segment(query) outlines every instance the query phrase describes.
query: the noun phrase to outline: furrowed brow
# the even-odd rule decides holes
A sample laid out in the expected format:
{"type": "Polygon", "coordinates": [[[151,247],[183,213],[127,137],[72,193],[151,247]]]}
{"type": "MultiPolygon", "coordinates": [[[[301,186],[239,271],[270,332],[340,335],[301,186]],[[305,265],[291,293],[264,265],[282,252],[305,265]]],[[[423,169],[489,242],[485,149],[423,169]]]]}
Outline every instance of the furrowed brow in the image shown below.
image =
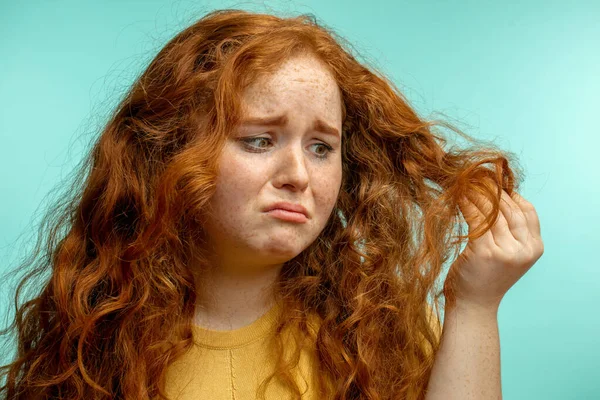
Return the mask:
{"type": "MultiPolygon", "coordinates": [[[[272,126],[285,126],[289,120],[285,114],[280,116],[270,117],[253,117],[247,118],[242,121],[242,125],[249,125],[272,126]]],[[[335,136],[340,137],[339,130],[320,119],[316,119],[313,123],[312,129],[323,133],[335,136]]]]}

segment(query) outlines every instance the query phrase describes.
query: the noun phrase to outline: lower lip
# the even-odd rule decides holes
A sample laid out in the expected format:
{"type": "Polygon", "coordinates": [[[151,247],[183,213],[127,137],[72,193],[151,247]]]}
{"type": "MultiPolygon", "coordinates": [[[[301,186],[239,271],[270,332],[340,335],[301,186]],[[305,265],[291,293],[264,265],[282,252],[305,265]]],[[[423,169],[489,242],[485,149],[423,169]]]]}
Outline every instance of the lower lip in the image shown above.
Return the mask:
{"type": "Polygon", "coordinates": [[[267,212],[267,214],[279,219],[292,222],[305,223],[308,219],[304,214],[281,209],[274,209],[267,212]]]}

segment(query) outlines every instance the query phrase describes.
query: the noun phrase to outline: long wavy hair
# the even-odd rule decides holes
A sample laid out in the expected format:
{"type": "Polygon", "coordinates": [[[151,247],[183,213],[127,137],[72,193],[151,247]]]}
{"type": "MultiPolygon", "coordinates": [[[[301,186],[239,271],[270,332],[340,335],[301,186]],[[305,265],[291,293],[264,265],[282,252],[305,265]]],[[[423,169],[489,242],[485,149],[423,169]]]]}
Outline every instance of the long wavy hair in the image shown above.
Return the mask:
{"type": "MultiPolygon", "coordinates": [[[[288,328],[313,341],[318,356],[319,384],[323,399],[423,399],[441,338],[429,313],[434,310],[438,328],[441,320],[441,302],[447,307],[453,300],[452,275],[441,285],[445,262],[458,255],[462,243],[483,236],[497,218],[502,188],[510,194],[521,179],[510,153],[467,135],[446,121],[419,117],[399,90],[374,67],[367,67],[356,60],[350,45],[310,14],[288,17],[237,10],[219,10],[210,12],[178,34],[162,48],[124,96],[76,172],[66,194],[48,209],[39,228],[36,247],[15,271],[28,271],[16,288],[14,321],[1,335],[17,332],[17,353],[11,363],[2,367],[4,381],[0,393],[10,399],[164,399],[165,369],[193,346],[192,333],[199,271],[188,267],[206,261],[201,214],[215,189],[218,157],[225,141],[242,118],[241,95],[245,87],[264,74],[273,73],[282,62],[300,53],[315,55],[329,67],[341,91],[343,103],[343,181],[336,207],[320,236],[300,254],[284,264],[274,287],[275,298],[285,311],[277,324],[277,334],[288,328]],[[485,224],[465,236],[457,199],[475,191],[494,204],[485,224]],[[471,142],[471,146],[447,146],[449,141],[437,127],[445,127],[471,142]],[[20,291],[35,277],[44,277],[29,300],[20,302],[20,291]],[[316,333],[310,330],[308,315],[318,316],[320,324],[316,333]]],[[[283,359],[286,345],[279,334],[277,371],[262,383],[262,391],[275,378],[286,384],[301,398],[292,370],[301,347],[290,357],[283,359]]]]}

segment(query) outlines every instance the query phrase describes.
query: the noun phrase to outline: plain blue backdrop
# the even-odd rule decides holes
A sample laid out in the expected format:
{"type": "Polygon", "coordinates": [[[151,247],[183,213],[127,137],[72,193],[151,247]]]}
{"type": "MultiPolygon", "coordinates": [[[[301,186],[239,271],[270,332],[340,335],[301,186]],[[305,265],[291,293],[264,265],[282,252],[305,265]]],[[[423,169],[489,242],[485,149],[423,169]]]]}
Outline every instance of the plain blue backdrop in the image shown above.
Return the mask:
{"type": "MultiPolygon", "coordinates": [[[[106,117],[137,74],[141,72],[167,40],[204,13],[216,8],[240,8],[249,10],[315,14],[323,22],[356,45],[358,51],[392,79],[423,117],[442,111],[466,133],[492,142],[517,154],[526,175],[520,193],[536,207],[540,220],[546,253],[504,298],[499,311],[503,393],[506,400],[531,400],[600,399],[600,324],[597,311],[600,300],[600,263],[597,256],[600,220],[600,169],[598,165],[600,138],[597,118],[600,114],[600,1],[383,1],[224,2],[216,1],[65,1],[1,1],[0,6],[0,273],[12,268],[27,247],[22,238],[30,236],[44,208],[44,200],[83,156],[87,143],[98,134],[106,117]]],[[[2,281],[2,326],[14,315],[7,283],[2,281]]]]}

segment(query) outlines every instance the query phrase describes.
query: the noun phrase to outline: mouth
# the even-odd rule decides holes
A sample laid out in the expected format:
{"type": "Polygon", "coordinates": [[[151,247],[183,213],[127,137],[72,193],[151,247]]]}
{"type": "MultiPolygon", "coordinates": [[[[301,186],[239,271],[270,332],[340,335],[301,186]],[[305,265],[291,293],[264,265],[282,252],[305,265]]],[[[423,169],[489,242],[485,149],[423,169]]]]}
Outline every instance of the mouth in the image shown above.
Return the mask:
{"type": "Polygon", "coordinates": [[[307,220],[309,217],[308,212],[306,208],[300,204],[296,204],[285,202],[277,202],[267,207],[264,211],[269,212],[276,210],[284,211],[289,213],[302,214],[307,220]]]}
{"type": "Polygon", "coordinates": [[[308,217],[302,212],[292,211],[288,209],[276,208],[265,211],[270,216],[278,219],[284,221],[298,223],[305,223],[308,221],[308,217]]]}

